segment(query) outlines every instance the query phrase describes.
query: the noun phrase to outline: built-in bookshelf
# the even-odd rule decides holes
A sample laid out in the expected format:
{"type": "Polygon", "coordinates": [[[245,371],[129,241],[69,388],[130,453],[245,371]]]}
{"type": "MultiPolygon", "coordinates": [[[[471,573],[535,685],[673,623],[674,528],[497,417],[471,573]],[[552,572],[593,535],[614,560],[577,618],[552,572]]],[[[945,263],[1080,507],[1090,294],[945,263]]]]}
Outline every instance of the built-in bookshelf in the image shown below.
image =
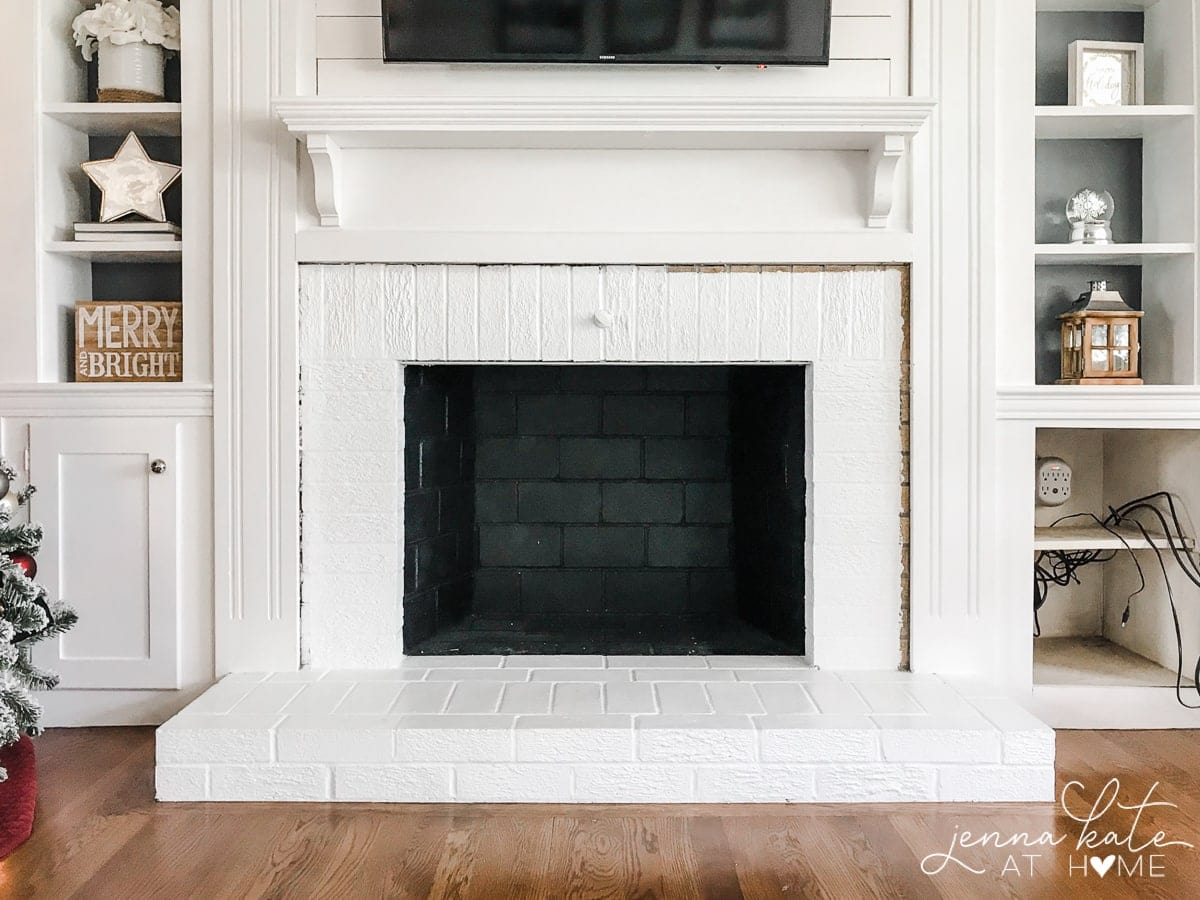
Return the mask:
{"type": "MultiPolygon", "coordinates": [[[[1200,515],[1200,495],[1193,490],[1200,463],[1200,294],[1198,290],[1198,237],[1197,11],[1192,0],[1036,0],[1037,38],[1034,122],[1035,164],[1033,249],[1035,357],[1028,384],[1001,390],[1001,416],[1036,423],[1036,456],[1061,456],[1073,467],[1075,495],[1065,508],[1037,508],[1033,552],[1103,550],[1112,560],[1080,569],[1080,582],[1055,588],[1038,617],[1042,636],[1033,643],[1035,707],[1061,726],[1078,727],[1068,710],[1090,704],[1088,689],[1174,689],[1176,662],[1170,602],[1155,551],[1171,555],[1164,538],[1129,532],[1120,537],[1084,518],[1054,523],[1075,513],[1098,513],[1160,488],[1181,492],[1184,505],[1200,515]],[[1059,386],[1059,316],[1093,279],[1105,280],[1144,313],[1141,363],[1145,386],[1108,389],[1059,386]],[[1067,95],[1069,43],[1076,40],[1122,41],[1145,44],[1145,105],[1101,108],[1072,106],[1067,95]],[[1082,187],[1108,190],[1116,200],[1113,245],[1071,245],[1064,209],[1069,197],[1082,187]],[[1121,622],[1128,598],[1137,588],[1140,563],[1149,585],[1135,600],[1128,623],[1121,622]]],[[[1200,650],[1195,628],[1200,621],[1200,595],[1178,570],[1170,572],[1189,634],[1183,651],[1191,666],[1200,650]]],[[[1155,693],[1133,703],[1161,711],[1174,709],[1173,696],[1155,693]]],[[[1113,718],[1112,726],[1135,724],[1113,718]]]]}
{"type": "Polygon", "coordinates": [[[179,3],[182,19],[182,51],[167,63],[165,100],[151,103],[98,103],[96,99],[96,62],[86,63],[72,41],[71,20],[90,4],[79,0],[45,0],[36,6],[41,10],[39,61],[39,153],[37,209],[38,295],[38,382],[64,383],[73,381],[73,309],[78,300],[159,300],[184,302],[185,383],[211,384],[211,276],[208,271],[211,219],[205,195],[212,161],[207,121],[210,107],[209,11],[179,3]],[[179,241],[129,240],[76,241],[74,224],[97,221],[99,196],[79,166],[87,160],[110,157],[129,132],[137,133],[151,157],[184,166],[183,177],[167,194],[168,217],[183,230],[179,241]]]}

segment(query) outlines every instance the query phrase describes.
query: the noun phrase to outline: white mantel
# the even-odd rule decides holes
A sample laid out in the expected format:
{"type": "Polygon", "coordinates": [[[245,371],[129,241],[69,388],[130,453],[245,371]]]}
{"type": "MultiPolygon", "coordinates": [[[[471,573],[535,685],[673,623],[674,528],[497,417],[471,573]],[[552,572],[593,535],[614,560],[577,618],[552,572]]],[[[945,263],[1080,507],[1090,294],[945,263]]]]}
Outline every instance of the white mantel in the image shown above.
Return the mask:
{"type": "Polygon", "coordinates": [[[887,228],[896,196],[896,170],[910,140],[926,122],[936,105],[933,101],[904,98],[790,98],[606,97],[584,98],[540,97],[419,97],[389,100],[328,98],[281,99],[274,102],[277,115],[305,146],[313,163],[316,205],[322,227],[342,225],[342,186],[345,151],[357,149],[663,149],[700,150],[757,149],[865,151],[866,225],[871,228],[887,228]]]}

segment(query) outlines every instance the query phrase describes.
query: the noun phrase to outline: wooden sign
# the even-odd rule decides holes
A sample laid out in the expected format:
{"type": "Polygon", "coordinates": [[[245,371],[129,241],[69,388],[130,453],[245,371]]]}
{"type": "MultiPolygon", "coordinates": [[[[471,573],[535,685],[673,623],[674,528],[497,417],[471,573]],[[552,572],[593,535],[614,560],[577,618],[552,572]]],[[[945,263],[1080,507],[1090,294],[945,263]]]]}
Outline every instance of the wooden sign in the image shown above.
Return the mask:
{"type": "Polygon", "coordinates": [[[105,301],[77,303],[75,321],[75,373],[77,382],[182,382],[182,304],[177,302],[105,301]]]}

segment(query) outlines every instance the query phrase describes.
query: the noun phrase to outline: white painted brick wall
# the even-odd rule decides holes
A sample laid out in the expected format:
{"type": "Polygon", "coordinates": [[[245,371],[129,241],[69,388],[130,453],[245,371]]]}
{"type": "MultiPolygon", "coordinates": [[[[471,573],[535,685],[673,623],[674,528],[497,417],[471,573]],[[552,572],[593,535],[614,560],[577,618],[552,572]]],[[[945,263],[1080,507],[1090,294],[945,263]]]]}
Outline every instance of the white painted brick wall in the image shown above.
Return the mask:
{"type": "Polygon", "coordinates": [[[831,668],[892,670],[899,664],[900,506],[900,438],[901,276],[897,270],[726,267],[400,266],[303,266],[300,281],[300,356],[302,363],[303,524],[302,637],[305,663],[321,667],[389,668],[400,662],[402,499],[402,365],[407,362],[811,363],[812,517],[811,626],[814,663],[831,668]],[[592,316],[602,309],[615,317],[611,329],[597,327],[592,316]]]}

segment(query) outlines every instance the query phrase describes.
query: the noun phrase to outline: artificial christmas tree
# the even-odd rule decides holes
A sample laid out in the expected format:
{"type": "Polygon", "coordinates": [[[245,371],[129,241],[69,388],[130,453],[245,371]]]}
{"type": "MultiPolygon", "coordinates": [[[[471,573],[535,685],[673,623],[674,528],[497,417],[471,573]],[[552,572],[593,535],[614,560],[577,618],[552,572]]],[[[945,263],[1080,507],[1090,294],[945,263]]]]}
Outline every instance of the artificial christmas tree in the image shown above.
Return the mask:
{"type": "Polygon", "coordinates": [[[32,665],[31,648],[36,643],[64,632],[76,623],[76,613],[65,606],[51,602],[44,587],[35,582],[36,564],[34,560],[42,539],[41,526],[13,521],[18,509],[27,504],[34,491],[32,484],[21,491],[14,490],[15,469],[0,459],[0,859],[28,837],[32,825],[35,777],[32,748],[28,738],[40,733],[41,706],[30,692],[50,689],[57,685],[57,677],[32,665]]]}

